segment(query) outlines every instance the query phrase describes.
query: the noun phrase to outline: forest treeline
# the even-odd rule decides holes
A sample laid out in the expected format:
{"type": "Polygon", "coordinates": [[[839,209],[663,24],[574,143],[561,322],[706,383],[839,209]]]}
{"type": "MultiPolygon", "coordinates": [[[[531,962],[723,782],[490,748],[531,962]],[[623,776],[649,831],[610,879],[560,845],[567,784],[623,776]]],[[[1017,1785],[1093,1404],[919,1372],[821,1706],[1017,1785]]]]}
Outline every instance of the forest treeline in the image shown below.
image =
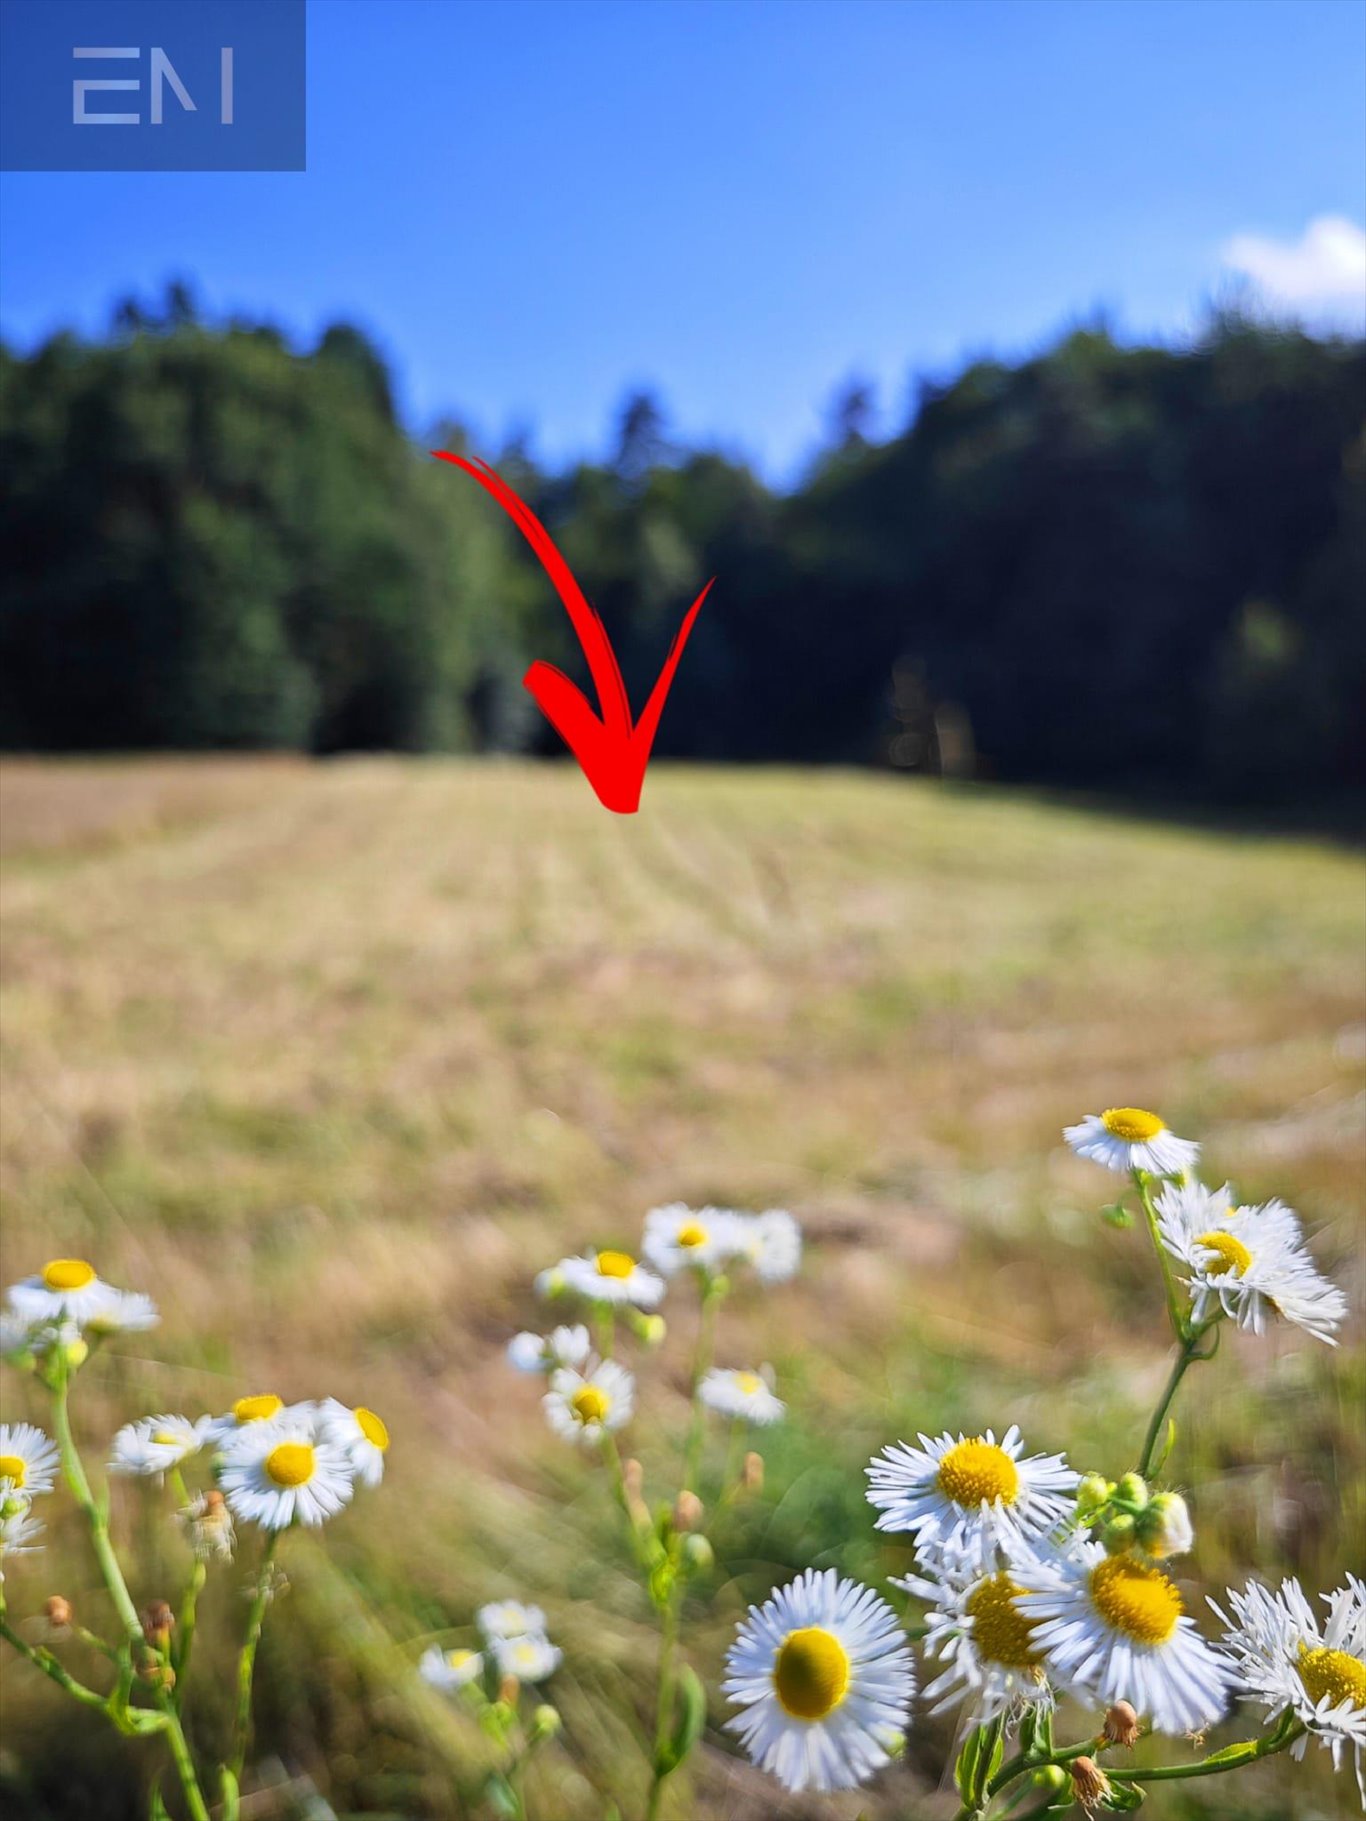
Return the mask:
{"type": "MultiPolygon", "coordinates": [[[[727,455],[676,447],[648,394],[625,401],[613,460],[540,473],[521,446],[483,451],[545,521],[609,627],[635,705],[643,704],[686,605],[716,575],[667,707],[655,750],[689,758],[886,764],[1123,790],[1152,785],[1220,798],[1310,802],[1366,782],[1366,347],[1222,316],[1190,347],[1121,347],[1103,330],[1080,330],[1019,365],[977,360],[948,385],[921,385],[905,432],[873,442],[857,390],[800,487],[781,495],[727,455]]],[[[201,323],[181,286],[155,315],[125,304],[103,342],[58,335],[26,357],[0,348],[0,745],[25,750],[217,748],[558,750],[519,681],[536,656],[584,674],[565,614],[533,557],[491,501],[399,423],[386,365],[364,335],[342,323],[301,354],[268,325],[201,323]]],[[[465,447],[459,428],[444,426],[440,446],[465,447]]]]}

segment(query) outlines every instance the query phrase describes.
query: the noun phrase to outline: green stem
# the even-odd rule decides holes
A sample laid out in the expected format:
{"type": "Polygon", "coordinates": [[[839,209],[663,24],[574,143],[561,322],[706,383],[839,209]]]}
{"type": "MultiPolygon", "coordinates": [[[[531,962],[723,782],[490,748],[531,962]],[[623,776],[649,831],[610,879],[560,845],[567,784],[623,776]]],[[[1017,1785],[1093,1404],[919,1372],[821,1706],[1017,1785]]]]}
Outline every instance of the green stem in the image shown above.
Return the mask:
{"type": "Polygon", "coordinates": [[[670,1744],[673,1725],[676,1650],[678,1641],[680,1584],[674,1583],[662,1613],[662,1635],[653,1770],[646,1813],[647,1821],[657,1821],[665,1781],[676,1766],[663,1767],[665,1754],[670,1744]]]}
{"type": "Polygon", "coordinates": [[[1164,1423],[1186,1371],[1192,1364],[1212,1357],[1214,1349],[1204,1353],[1200,1349],[1200,1341],[1212,1325],[1219,1319],[1217,1315],[1188,1330],[1163,1391],[1148,1426],[1137,1471],[1146,1480],[1154,1470],[1154,1460],[1158,1450],[1164,1423]]]}
{"type": "Polygon", "coordinates": [[[270,1597],[274,1558],[280,1535],[280,1531],[271,1531],[265,1541],[255,1589],[237,1669],[237,1698],[233,1749],[229,1767],[234,1779],[240,1779],[245,1761],[251,1725],[252,1690],[255,1661],[266,1608],[270,1597]]]}
{"type": "Polygon", "coordinates": [[[172,1663],[176,1676],[173,1692],[173,1704],[177,1711],[182,1709],[197,1621],[197,1599],[206,1581],[206,1566],[204,1561],[196,1559],[182,1601],[176,1629],[175,1647],[172,1654],[172,1663]]]}
{"type": "Polygon", "coordinates": [[[604,1361],[612,1358],[614,1353],[616,1320],[614,1307],[610,1304],[598,1302],[593,1305],[593,1317],[596,1334],[598,1355],[604,1361]]]}
{"type": "Polygon", "coordinates": [[[32,1664],[80,1703],[108,1712],[108,1699],[77,1681],[52,1653],[41,1647],[32,1645],[17,1632],[4,1617],[0,1617],[0,1634],[32,1664]]]}
{"type": "Polygon", "coordinates": [[[1172,1269],[1170,1258],[1161,1237],[1156,1213],[1152,1202],[1147,1173],[1135,1169],[1133,1174],[1149,1233],[1161,1270],[1168,1313],[1176,1340],[1184,1346],[1190,1337],[1188,1312],[1181,1307],[1182,1299],[1172,1269]]]}
{"type": "Polygon", "coordinates": [[[701,1383],[712,1363],[718,1314],[725,1292],[715,1279],[708,1279],[703,1293],[692,1373],[692,1411],[688,1438],[685,1450],[682,1483],[684,1488],[696,1492],[704,1435],[705,1410],[699,1395],[701,1383]]]}
{"type": "Polygon", "coordinates": [[[1213,1758],[1191,1763],[1159,1766],[1148,1769],[1107,1769],[1106,1775],[1113,1781],[1124,1783],[1186,1779],[1220,1774],[1285,1750],[1303,1735],[1307,1728],[1296,1722],[1283,1732],[1278,1729],[1255,1740],[1241,1742],[1216,1753],[1213,1758]]]}
{"type": "Polygon", "coordinates": [[[104,1512],[96,1502],[74,1441],[69,1418],[67,1381],[64,1377],[54,1392],[54,1426],[65,1478],[88,1523],[94,1552],[104,1581],[124,1631],[137,1650],[144,1642],[142,1626],[112,1545],[104,1512]]]}

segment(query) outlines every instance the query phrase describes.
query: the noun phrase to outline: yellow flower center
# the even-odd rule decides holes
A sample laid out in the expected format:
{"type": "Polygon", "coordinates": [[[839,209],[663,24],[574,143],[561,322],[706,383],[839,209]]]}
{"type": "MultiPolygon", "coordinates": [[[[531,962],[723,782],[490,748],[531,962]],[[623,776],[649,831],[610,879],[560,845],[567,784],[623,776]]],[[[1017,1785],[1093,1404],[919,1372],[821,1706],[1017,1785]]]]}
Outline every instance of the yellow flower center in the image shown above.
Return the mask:
{"type": "Polygon", "coordinates": [[[845,1698],[850,1680],[849,1658],[841,1642],[829,1631],[820,1627],[807,1627],[791,1631],[778,1651],[773,1670],[773,1684],[781,1705],[789,1715],[809,1721],[821,1720],[835,1710],[845,1698]]]}
{"type": "Polygon", "coordinates": [[[1301,1646],[1297,1669],[1304,1687],[1316,1705],[1328,1696],[1334,1708],[1347,1701],[1356,1709],[1366,1709],[1366,1663],[1343,1651],[1322,1647],[1311,1649],[1301,1646]]]}
{"type": "Polygon", "coordinates": [[[979,1655],[1007,1668],[1026,1668],[1036,1666],[1041,1659],[1031,1644],[1033,1626],[1014,1605],[1014,1596],[1025,1591],[1003,1572],[982,1581],[973,1591],[966,1602],[966,1611],[973,1620],[973,1640],[979,1655]]]}
{"type": "Polygon", "coordinates": [[[585,1385],[570,1398],[570,1405],[578,1420],[584,1425],[603,1422],[610,1408],[610,1397],[596,1385],[585,1385]]]}
{"type": "Polygon", "coordinates": [[[617,1250],[610,1249],[597,1252],[596,1267],[599,1275],[617,1279],[627,1279],[635,1268],[635,1261],[630,1254],[617,1250]]]}
{"type": "Polygon", "coordinates": [[[1152,1112],[1132,1107],[1107,1109],[1102,1116],[1104,1125],[1111,1134],[1128,1143],[1136,1143],[1150,1140],[1166,1129],[1164,1121],[1152,1112]]]}
{"type": "Polygon", "coordinates": [[[389,1446],[389,1433],[385,1424],[377,1414],[365,1407],[357,1407],[353,1413],[357,1424],[365,1439],[383,1453],[389,1446]]]}
{"type": "Polygon", "coordinates": [[[1246,1245],[1232,1234],[1222,1231],[1215,1231],[1196,1237],[1195,1244],[1213,1254],[1222,1268],[1242,1276],[1252,1263],[1252,1254],[1246,1245]]]}
{"type": "Polygon", "coordinates": [[[1172,1582],[1157,1569],[1128,1556],[1120,1555],[1101,1561],[1090,1574],[1090,1592],[1094,1606],[1110,1626],[1138,1642],[1151,1645],[1162,1644],[1172,1635],[1183,1612],[1182,1600],[1172,1582]]]}
{"type": "Polygon", "coordinates": [[[239,1425],[268,1419],[278,1413],[283,1407],[282,1399],[273,1394],[259,1394],[239,1398],[232,1406],[232,1415],[239,1425]]]}
{"type": "Polygon", "coordinates": [[[1008,1454],[997,1445],[985,1442],[980,1437],[958,1443],[947,1451],[940,1462],[937,1477],[938,1488],[950,1499],[961,1506],[976,1509],[984,1502],[1012,1504],[1018,1495],[1019,1479],[1017,1468],[1008,1454]]]}
{"type": "Polygon", "coordinates": [[[677,1245],[690,1249],[705,1245],[709,1237],[707,1230],[697,1222],[691,1222],[682,1226],[677,1235],[677,1245]]]}
{"type": "Polygon", "coordinates": [[[27,1463],[24,1458],[16,1455],[0,1455],[0,1479],[10,1480],[16,1489],[22,1488],[26,1481],[27,1463]]]}
{"type": "Polygon", "coordinates": [[[264,1465],[267,1476],[279,1487],[294,1488],[307,1483],[313,1476],[315,1464],[314,1448],[309,1443],[287,1442],[276,1446],[266,1458],[264,1465]]]}
{"type": "Polygon", "coordinates": [[[153,1444],[163,1446],[175,1446],[181,1442],[182,1437],[174,1431],[163,1429],[152,1433],[150,1439],[153,1444]]]}
{"type": "Polygon", "coordinates": [[[739,1371],[734,1374],[734,1383],[739,1390],[746,1395],[753,1396],[764,1388],[763,1381],[760,1376],[754,1373],[745,1371],[739,1371]]]}
{"type": "Polygon", "coordinates": [[[95,1280],[96,1274],[94,1269],[87,1261],[76,1259],[55,1259],[45,1265],[42,1272],[43,1282],[52,1291],[75,1291],[85,1287],[95,1280]]]}

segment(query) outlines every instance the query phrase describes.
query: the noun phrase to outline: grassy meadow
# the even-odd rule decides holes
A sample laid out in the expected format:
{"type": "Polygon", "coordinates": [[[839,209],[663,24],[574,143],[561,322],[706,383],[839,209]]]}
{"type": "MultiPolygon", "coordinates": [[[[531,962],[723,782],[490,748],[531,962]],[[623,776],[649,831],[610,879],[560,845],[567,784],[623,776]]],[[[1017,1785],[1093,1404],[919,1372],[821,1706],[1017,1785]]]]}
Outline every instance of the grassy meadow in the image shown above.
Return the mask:
{"type": "MultiPolygon", "coordinates": [[[[875,1578],[905,1569],[907,1551],[875,1539],[861,1471],[873,1449],[905,1433],[1020,1423],[1030,1444],[1115,1473],[1129,1465],[1167,1365],[1160,1289],[1144,1237],[1096,1218],[1119,1183],[1064,1151],[1061,1126],[1112,1103],[1158,1107],[1250,1201],[1279,1193],[1301,1212],[1355,1312],[1336,1352],[1298,1335],[1236,1336],[1187,1384],[1171,1478],[1196,1488],[1197,1551],[1182,1575],[1218,1595],[1229,1578],[1297,1572],[1316,1591],[1362,1563],[1366,1445],[1362,1421],[1363,881],[1359,855],[1306,841],[1170,824],[1004,793],[834,772],[651,769],[638,818],[608,815],[574,768],[377,759],[316,765],[286,761],[11,762],[2,767],[4,1280],[71,1253],[162,1305],[162,1327],[99,1356],[78,1380],[75,1415],[92,1464],[117,1424],[152,1410],[219,1411],[246,1391],[338,1397],[379,1409],[394,1435],[386,1481],[320,1534],[286,1542],[290,1595],[270,1614],[258,1680],[259,1752],[293,1788],[259,1798],[253,1817],[298,1814],[311,1784],[338,1814],[449,1817],[469,1813],[484,1741],[412,1673],[419,1645],[496,1595],[536,1599],[567,1659],[553,1687],[566,1732],[537,1762],[531,1808],[544,1821],[638,1812],[655,1631],[617,1540],[605,1484],[544,1428],[535,1386],[503,1363],[505,1340],[540,1316],[529,1280],[566,1251],[637,1240],[644,1210],[667,1200],[792,1208],[809,1240],[796,1284],[737,1292],[726,1308],[722,1363],[773,1362],[793,1419],[766,1444],[766,1490],[718,1519],[711,1605],[691,1626],[691,1659],[713,1691],[709,1733],[692,1785],[670,1785],[670,1817],[944,1817],[949,1721],[917,1718],[905,1767],[848,1799],[787,1798],[726,1747],[716,1686],[722,1651],[746,1601],[809,1562],[875,1578]]],[[[151,1756],[83,1717],[6,1652],[0,1790],[17,1817],[132,1817],[151,1756]]],[[[1354,1784],[1310,1759],[1149,1793],[1155,1816],[1322,1817],[1355,1811],[1354,1784]]],[[[681,1444],[694,1310],[671,1290],[667,1344],[644,1361],[631,1447],[658,1482],[681,1444]]],[[[95,1578],[78,1531],[49,1507],[49,1549],[13,1565],[5,1586],[16,1615],[58,1590],[96,1619],[95,1578]]],[[[242,1559],[205,1594],[205,1659],[241,1624],[242,1559]]],[[[148,1530],[134,1597],[160,1595],[185,1573],[180,1544],[148,1530]]],[[[196,1669],[191,1725],[219,1726],[225,1706],[206,1659],[196,1669]]],[[[6,1415],[45,1421],[36,1386],[6,1375],[6,1415]]],[[[131,1539],[151,1492],[119,1486],[116,1524],[131,1539]]]]}

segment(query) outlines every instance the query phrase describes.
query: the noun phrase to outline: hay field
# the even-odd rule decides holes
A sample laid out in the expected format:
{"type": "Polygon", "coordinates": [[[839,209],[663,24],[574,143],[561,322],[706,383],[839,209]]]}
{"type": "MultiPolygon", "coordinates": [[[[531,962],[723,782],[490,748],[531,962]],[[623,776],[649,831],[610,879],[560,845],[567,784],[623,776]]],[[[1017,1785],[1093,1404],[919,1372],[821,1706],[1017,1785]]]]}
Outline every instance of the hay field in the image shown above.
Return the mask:
{"type": "MultiPolygon", "coordinates": [[[[1173,1475],[1200,1483],[1198,1577],[1214,1591],[1251,1566],[1332,1586],[1366,1517],[1366,1440],[1362,1439],[1363,885],[1359,856],[1307,842],[1169,826],[999,793],[828,772],[651,770],[638,818],[610,817],[572,767],[377,760],[322,764],[212,760],[2,766],[4,1280],[68,1252],[161,1302],[164,1324],[87,1369],[76,1410],[92,1454],[117,1423],[152,1409],[218,1410],[247,1390],[339,1397],[379,1408],[395,1436],[386,1483],[315,1541],[290,1538],[291,1595],[270,1618],[260,1673],[260,1746],[345,1814],[465,1814],[482,1746],[409,1673],[417,1642],[498,1593],[537,1598],[567,1656],[556,1690],[567,1728],[532,1787],[544,1820],[638,1810],[652,1637],[646,1609],[616,1554],[607,1495],[543,1428],[534,1387],[505,1368],[502,1343],[536,1316],[529,1278],[568,1249],[637,1238],[642,1211],[666,1199],[792,1208],[810,1241],[797,1285],[732,1299],[726,1353],[774,1363],[795,1419],[770,1449],[766,1496],[720,1524],[712,1619],[699,1620],[692,1659],[714,1690],[723,1643],[745,1600],[808,1561],[880,1576],[905,1560],[874,1541],[860,1470],[873,1448],[910,1430],[1020,1423],[1035,1447],[1067,1447],[1079,1465],[1126,1466],[1165,1369],[1160,1297],[1140,1237],[1099,1223],[1110,1180],[1061,1148],[1062,1123],[1113,1102],[1158,1106],[1250,1200],[1279,1192],[1302,1212],[1356,1311],[1343,1347],[1230,1338],[1185,1403],[1173,1475]]],[[[73,1717],[9,1657],[0,1784],[21,1817],[138,1815],[145,1758],[73,1717]]],[[[695,1785],[672,1790],[672,1816],[941,1816],[945,1721],[919,1723],[905,1769],[864,1800],[788,1801],[726,1752],[718,1697],[695,1785]]],[[[1150,1795],[1156,1816],[1349,1813],[1348,1786],[1314,1762],[1150,1795]]],[[[645,1377],[636,1446],[650,1475],[680,1442],[691,1315],[680,1308],[645,1377]]],[[[13,1568],[6,1588],[16,1613],[57,1589],[97,1607],[77,1535],[60,1527],[49,1551],[13,1568]]],[[[181,1561],[168,1544],[148,1545],[137,1594],[151,1597],[181,1561]]],[[[206,1636],[240,1618],[232,1575],[207,1599],[206,1636]]],[[[29,1386],[6,1376],[5,1413],[43,1419],[29,1386]]],[[[195,1724],[218,1723],[206,1659],[195,1724]]],[[[132,1535],[139,1500],[120,1490],[119,1524],[132,1535]]]]}

